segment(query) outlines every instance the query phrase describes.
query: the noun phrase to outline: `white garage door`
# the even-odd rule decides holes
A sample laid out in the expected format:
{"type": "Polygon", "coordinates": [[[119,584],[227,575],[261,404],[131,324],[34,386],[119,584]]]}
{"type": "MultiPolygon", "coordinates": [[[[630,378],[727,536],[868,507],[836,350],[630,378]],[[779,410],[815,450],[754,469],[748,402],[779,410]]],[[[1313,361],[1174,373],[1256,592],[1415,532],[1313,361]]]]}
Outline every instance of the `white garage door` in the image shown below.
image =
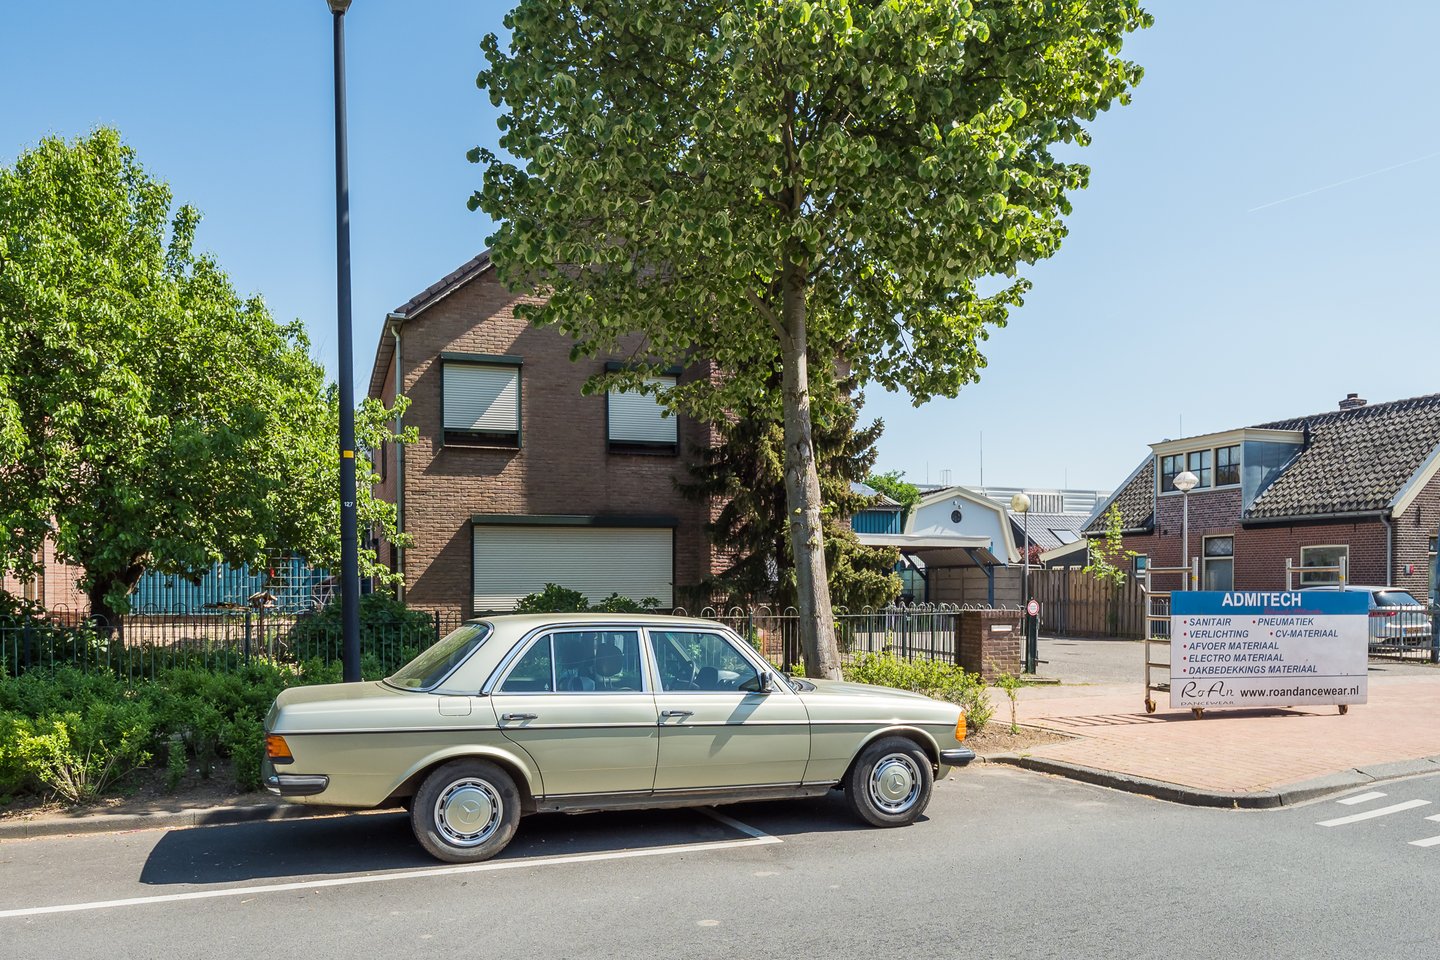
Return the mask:
{"type": "Polygon", "coordinates": [[[613,528],[585,526],[477,525],[473,525],[473,610],[477,612],[511,610],[522,597],[542,590],[548,582],[581,592],[592,604],[616,593],[636,601],[655,597],[663,607],[673,606],[673,531],[668,528],[613,528]]]}

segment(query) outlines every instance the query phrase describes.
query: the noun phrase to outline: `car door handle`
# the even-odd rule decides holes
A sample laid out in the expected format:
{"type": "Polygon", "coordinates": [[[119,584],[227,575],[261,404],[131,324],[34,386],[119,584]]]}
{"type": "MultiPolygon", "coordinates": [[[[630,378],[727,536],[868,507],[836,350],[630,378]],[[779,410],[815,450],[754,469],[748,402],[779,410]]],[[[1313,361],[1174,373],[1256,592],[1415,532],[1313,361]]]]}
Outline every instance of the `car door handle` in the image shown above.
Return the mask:
{"type": "Polygon", "coordinates": [[[661,719],[670,718],[681,718],[688,717],[693,715],[693,711],[685,710],[665,710],[660,713],[661,719]]]}
{"type": "Polygon", "coordinates": [[[537,719],[538,715],[531,713],[507,713],[500,716],[503,722],[513,722],[533,720],[537,719]]]}

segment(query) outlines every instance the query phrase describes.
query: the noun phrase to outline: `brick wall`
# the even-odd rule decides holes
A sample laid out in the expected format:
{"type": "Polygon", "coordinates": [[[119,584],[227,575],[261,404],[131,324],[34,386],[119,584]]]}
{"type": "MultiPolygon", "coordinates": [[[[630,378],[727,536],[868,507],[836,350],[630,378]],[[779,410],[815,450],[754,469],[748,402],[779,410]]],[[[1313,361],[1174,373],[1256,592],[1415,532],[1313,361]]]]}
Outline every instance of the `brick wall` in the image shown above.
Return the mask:
{"type": "MultiPolygon", "coordinates": [[[[677,596],[708,574],[714,559],[704,535],[705,506],[684,500],[674,489],[674,481],[687,477],[683,456],[607,452],[605,396],[581,396],[584,380],[604,369],[604,358],[570,362],[571,341],[554,330],[533,328],[514,315],[515,304],[535,300],[511,296],[488,271],[403,325],[401,346],[404,388],[411,401],[405,424],[418,428],[418,441],[406,446],[404,526],[413,543],[405,552],[407,599],[413,605],[471,614],[471,515],[481,513],[540,515],[657,514],[676,516],[675,585],[677,596]],[[513,450],[441,446],[441,352],[522,356],[522,448],[513,450]]],[[[682,416],[678,429],[681,454],[708,439],[709,429],[682,416]]]]}
{"type": "Polygon", "coordinates": [[[1422,490],[1402,514],[1394,519],[1395,583],[1423,601],[1430,593],[1433,557],[1429,555],[1429,540],[1436,535],[1437,527],[1440,523],[1440,475],[1436,475],[1422,490]]]}
{"type": "Polygon", "coordinates": [[[76,584],[85,572],[82,567],[63,563],[57,558],[54,543],[46,539],[41,557],[42,569],[32,580],[26,581],[8,573],[0,577],[0,590],[17,598],[30,599],[52,613],[79,617],[89,612],[88,598],[76,584]]]}

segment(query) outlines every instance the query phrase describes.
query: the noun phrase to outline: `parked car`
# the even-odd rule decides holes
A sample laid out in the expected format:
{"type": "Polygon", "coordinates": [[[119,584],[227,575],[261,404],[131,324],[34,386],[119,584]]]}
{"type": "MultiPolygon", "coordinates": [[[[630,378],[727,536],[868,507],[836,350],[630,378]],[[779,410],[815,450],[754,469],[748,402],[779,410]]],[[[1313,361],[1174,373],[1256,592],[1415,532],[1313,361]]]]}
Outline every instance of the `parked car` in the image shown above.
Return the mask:
{"type": "MultiPolygon", "coordinates": [[[[1432,637],[1432,626],[1429,608],[1407,591],[1400,588],[1346,584],[1343,589],[1350,592],[1363,592],[1369,594],[1369,643],[1372,648],[1395,647],[1409,645],[1429,645],[1432,637]]],[[[1314,586],[1305,590],[1335,590],[1339,588],[1314,586]]]]}
{"type": "Polygon", "coordinates": [[[281,693],[267,715],[263,775],[269,791],[295,802],[357,808],[405,804],[420,845],[440,860],[458,863],[488,860],[509,844],[522,814],[688,806],[819,795],[841,788],[852,812],[879,828],[910,824],[926,809],[934,780],[971,761],[964,712],[956,705],[895,689],[842,682],[786,678],[729,629],[713,621],[663,616],[558,614],[497,616],[465,623],[384,681],[292,688],[281,693]]]}

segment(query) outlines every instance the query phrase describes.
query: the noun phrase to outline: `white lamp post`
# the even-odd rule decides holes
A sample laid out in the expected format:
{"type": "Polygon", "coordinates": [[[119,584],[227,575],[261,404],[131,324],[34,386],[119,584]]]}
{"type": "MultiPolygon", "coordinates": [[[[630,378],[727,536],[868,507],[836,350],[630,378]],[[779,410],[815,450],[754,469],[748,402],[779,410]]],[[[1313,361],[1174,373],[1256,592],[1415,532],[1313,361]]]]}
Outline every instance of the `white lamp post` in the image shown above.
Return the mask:
{"type": "Polygon", "coordinates": [[[1028,602],[1029,597],[1028,592],[1029,543],[1028,536],[1028,512],[1030,508],[1030,499],[1025,493],[1018,493],[1012,496],[1010,502],[1011,510],[1023,516],[1024,540],[1024,546],[1022,576],[1022,605],[1028,602]]]}
{"type": "Polygon", "coordinates": [[[1183,508],[1182,535],[1182,565],[1185,569],[1185,589],[1191,589],[1190,559],[1188,555],[1188,494],[1194,487],[1198,485],[1199,479],[1196,474],[1186,470],[1175,477],[1172,482],[1174,487],[1182,492],[1183,508]]]}

